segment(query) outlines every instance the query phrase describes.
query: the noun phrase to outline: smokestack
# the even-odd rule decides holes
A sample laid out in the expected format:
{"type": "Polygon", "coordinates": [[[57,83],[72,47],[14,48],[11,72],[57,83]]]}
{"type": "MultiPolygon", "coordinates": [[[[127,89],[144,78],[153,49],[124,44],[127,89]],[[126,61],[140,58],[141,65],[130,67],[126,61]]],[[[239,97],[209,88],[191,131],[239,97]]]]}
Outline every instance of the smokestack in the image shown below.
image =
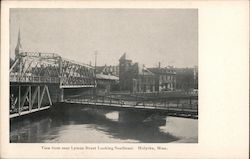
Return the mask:
{"type": "Polygon", "coordinates": [[[161,68],[161,63],[159,61],[159,68],[161,68]]]}

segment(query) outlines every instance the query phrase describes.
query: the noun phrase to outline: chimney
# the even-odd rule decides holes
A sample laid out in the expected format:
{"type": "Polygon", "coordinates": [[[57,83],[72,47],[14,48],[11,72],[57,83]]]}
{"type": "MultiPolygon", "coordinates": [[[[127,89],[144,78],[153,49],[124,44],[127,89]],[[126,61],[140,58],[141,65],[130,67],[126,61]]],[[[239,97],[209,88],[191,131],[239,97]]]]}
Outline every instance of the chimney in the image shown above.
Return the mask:
{"type": "Polygon", "coordinates": [[[161,68],[161,63],[159,61],[159,68],[161,68]]]}

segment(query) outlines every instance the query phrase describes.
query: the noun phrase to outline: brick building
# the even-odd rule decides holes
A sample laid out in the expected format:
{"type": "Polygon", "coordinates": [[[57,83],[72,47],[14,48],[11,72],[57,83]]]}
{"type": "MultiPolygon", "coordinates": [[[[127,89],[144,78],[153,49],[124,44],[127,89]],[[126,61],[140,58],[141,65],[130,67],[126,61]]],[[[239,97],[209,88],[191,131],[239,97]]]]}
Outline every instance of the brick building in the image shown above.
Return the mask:
{"type": "Polygon", "coordinates": [[[173,67],[163,67],[165,68],[157,67],[159,68],[155,67],[157,68],[149,68],[150,71],[155,74],[155,86],[156,90],[154,91],[171,91],[175,90],[176,84],[176,72],[175,72],[173,67]]]}
{"type": "Polygon", "coordinates": [[[132,60],[130,60],[126,59],[126,53],[124,53],[119,60],[119,78],[120,90],[123,91],[133,91],[133,80],[137,78],[138,76],[138,63],[132,63],[132,60]]]}
{"type": "Polygon", "coordinates": [[[176,74],[176,89],[181,90],[187,90],[194,89],[198,89],[198,68],[196,65],[195,67],[183,68],[175,68],[176,74]]]}
{"type": "Polygon", "coordinates": [[[116,76],[110,75],[100,74],[96,74],[97,88],[98,95],[99,94],[109,94],[110,92],[115,90],[115,88],[118,84],[119,78],[116,76]]]}
{"type": "Polygon", "coordinates": [[[96,66],[96,73],[97,89],[99,94],[107,94],[111,92],[112,91],[117,91],[120,89],[116,87],[120,86],[119,85],[119,79],[118,74],[119,76],[119,67],[117,66],[110,66],[104,65],[106,66],[96,66]]]}
{"type": "Polygon", "coordinates": [[[170,91],[175,90],[176,82],[176,74],[173,68],[174,67],[168,67],[162,68],[158,67],[154,68],[147,68],[143,65],[139,65],[138,63],[134,63],[130,60],[126,58],[126,53],[124,53],[121,57],[119,61],[119,75],[120,89],[121,91],[140,92],[145,92],[166,91],[170,91]]]}
{"type": "Polygon", "coordinates": [[[156,81],[155,74],[153,73],[143,65],[144,66],[139,66],[138,64],[138,73],[137,78],[134,78],[133,81],[133,92],[153,92],[155,91],[157,86],[156,85],[156,81]]]}

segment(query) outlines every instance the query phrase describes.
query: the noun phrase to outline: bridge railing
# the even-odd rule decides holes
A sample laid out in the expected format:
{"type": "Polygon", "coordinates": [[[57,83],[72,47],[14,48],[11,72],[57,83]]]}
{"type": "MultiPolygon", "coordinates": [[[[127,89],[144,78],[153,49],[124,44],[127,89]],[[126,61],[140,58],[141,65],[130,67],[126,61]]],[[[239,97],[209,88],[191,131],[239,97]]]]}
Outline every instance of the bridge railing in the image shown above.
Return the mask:
{"type": "Polygon", "coordinates": [[[25,82],[30,83],[59,83],[60,81],[59,77],[55,77],[43,76],[39,76],[27,75],[21,76],[18,74],[10,74],[10,82],[22,82],[27,83],[25,82]]]}
{"type": "Polygon", "coordinates": [[[93,79],[88,77],[61,77],[62,85],[94,85],[95,83],[93,79]]]}
{"type": "Polygon", "coordinates": [[[136,107],[149,107],[157,109],[179,109],[183,110],[186,109],[196,111],[198,112],[198,100],[192,99],[193,100],[189,99],[181,100],[180,99],[170,100],[164,99],[166,100],[159,99],[161,100],[147,100],[143,99],[131,100],[125,100],[121,98],[115,98],[108,96],[84,96],[86,97],[76,98],[71,98],[65,99],[65,102],[79,103],[88,104],[106,105],[115,105],[123,107],[123,106],[136,107]]]}
{"type": "Polygon", "coordinates": [[[145,92],[135,93],[135,95],[141,95],[148,96],[146,95],[151,96],[162,96],[160,95],[165,96],[198,96],[198,91],[164,91],[162,92],[145,92]]]}
{"type": "Polygon", "coordinates": [[[141,96],[147,97],[147,96],[151,97],[158,96],[156,97],[163,96],[174,97],[193,96],[198,96],[198,91],[163,91],[161,92],[138,92],[134,93],[126,92],[113,92],[110,94],[115,95],[123,95],[138,96],[138,97],[141,96]]]}

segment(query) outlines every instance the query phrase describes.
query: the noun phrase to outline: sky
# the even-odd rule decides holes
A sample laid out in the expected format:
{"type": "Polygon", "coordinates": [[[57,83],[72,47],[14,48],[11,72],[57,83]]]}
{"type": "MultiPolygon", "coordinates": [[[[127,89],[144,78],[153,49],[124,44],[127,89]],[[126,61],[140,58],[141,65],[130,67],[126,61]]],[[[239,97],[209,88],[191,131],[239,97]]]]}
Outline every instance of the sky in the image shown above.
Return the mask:
{"type": "Polygon", "coordinates": [[[166,66],[171,65],[177,67],[192,67],[198,64],[198,9],[54,9],[25,9],[16,8],[10,10],[10,54],[13,58],[17,41],[19,27],[20,29],[22,46],[24,51],[51,52],[56,53],[66,58],[88,64],[91,62],[93,66],[95,57],[94,53],[97,52],[97,65],[118,65],[120,56],[126,52],[128,58],[134,62],[138,62],[148,67],[158,66],[158,63],[161,62],[161,66],[166,66]]]}

